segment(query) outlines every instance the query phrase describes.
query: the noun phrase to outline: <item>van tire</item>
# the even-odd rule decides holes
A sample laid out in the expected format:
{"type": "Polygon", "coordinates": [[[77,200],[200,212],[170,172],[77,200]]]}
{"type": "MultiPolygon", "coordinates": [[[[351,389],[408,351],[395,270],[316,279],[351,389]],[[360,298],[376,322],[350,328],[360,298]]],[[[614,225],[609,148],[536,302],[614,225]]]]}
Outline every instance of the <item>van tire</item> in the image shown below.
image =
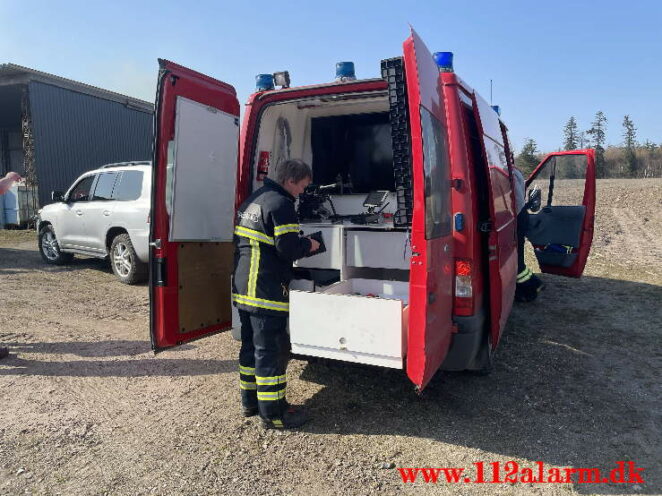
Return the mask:
{"type": "Polygon", "coordinates": [[[40,254],[44,262],[55,265],[62,265],[70,263],[73,259],[73,254],[62,252],[60,248],[52,225],[49,224],[40,229],[38,237],[38,246],[40,254]]]}
{"type": "Polygon", "coordinates": [[[490,330],[486,329],[483,340],[476,359],[478,367],[472,371],[475,375],[482,376],[490,375],[494,367],[494,351],[492,347],[492,340],[490,330]]]}
{"type": "Polygon", "coordinates": [[[114,273],[122,283],[130,285],[146,280],[147,272],[147,264],[140,262],[133,247],[129,234],[123,233],[114,237],[111,246],[109,256],[111,266],[114,273]]]}

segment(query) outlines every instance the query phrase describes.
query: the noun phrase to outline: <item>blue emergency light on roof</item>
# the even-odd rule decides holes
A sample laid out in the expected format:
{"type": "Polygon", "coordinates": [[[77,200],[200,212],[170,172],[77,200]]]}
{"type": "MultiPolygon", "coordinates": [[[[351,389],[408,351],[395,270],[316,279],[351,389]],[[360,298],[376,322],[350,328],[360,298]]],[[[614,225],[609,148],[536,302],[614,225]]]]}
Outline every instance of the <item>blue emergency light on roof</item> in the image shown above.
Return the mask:
{"type": "Polygon", "coordinates": [[[453,52],[436,52],[433,54],[433,58],[438,67],[441,72],[453,72],[453,52]]]}
{"type": "Polygon", "coordinates": [[[261,91],[274,90],[274,78],[273,74],[258,74],[256,77],[256,90],[261,91]]]}
{"type": "Polygon", "coordinates": [[[338,62],[336,65],[336,81],[340,81],[343,82],[348,81],[352,81],[356,80],[355,67],[353,62],[338,62]]]}
{"type": "Polygon", "coordinates": [[[492,105],[492,109],[500,116],[500,106],[498,105],[492,105]]]}

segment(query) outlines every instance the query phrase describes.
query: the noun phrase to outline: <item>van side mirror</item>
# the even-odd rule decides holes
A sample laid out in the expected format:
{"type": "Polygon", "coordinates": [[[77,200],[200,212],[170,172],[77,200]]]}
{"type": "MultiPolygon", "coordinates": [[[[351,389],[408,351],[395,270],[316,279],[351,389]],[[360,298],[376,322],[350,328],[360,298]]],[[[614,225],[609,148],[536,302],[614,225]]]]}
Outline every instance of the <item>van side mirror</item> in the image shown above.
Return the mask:
{"type": "Polygon", "coordinates": [[[527,203],[526,205],[527,209],[535,213],[539,211],[541,206],[541,191],[538,186],[534,186],[532,190],[529,190],[527,203]]]}
{"type": "Polygon", "coordinates": [[[63,202],[64,200],[64,193],[60,191],[52,191],[51,194],[51,199],[55,202],[63,202]]]}

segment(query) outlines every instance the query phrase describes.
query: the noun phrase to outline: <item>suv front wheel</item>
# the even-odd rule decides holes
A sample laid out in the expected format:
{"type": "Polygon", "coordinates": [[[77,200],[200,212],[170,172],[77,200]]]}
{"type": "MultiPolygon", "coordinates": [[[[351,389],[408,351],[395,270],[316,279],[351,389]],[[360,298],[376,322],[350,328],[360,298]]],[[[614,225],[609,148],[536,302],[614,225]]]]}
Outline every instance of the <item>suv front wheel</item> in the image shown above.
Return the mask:
{"type": "Polygon", "coordinates": [[[49,264],[61,265],[69,263],[73,260],[73,254],[67,253],[63,253],[60,249],[55,233],[51,225],[46,225],[39,231],[38,242],[40,254],[44,261],[49,264]]]}
{"type": "Polygon", "coordinates": [[[122,283],[129,284],[134,284],[142,281],[146,279],[147,271],[147,265],[139,262],[128,233],[116,235],[112,242],[110,253],[110,262],[113,271],[122,283]]]}

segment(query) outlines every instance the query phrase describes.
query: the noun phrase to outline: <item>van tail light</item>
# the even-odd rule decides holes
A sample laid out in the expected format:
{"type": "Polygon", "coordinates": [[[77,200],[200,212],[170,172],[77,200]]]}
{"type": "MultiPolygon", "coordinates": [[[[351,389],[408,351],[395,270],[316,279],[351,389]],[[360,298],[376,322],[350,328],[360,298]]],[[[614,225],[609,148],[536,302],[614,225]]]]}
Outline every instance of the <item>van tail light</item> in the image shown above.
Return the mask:
{"type": "Polygon", "coordinates": [[[455,259],[455,279],[454,302],[454,309],[453,313],[456,315],[465,316],[473,315],[474,302],[472,285],[473,265],[471,261],[466,259],[455,259]]]}

